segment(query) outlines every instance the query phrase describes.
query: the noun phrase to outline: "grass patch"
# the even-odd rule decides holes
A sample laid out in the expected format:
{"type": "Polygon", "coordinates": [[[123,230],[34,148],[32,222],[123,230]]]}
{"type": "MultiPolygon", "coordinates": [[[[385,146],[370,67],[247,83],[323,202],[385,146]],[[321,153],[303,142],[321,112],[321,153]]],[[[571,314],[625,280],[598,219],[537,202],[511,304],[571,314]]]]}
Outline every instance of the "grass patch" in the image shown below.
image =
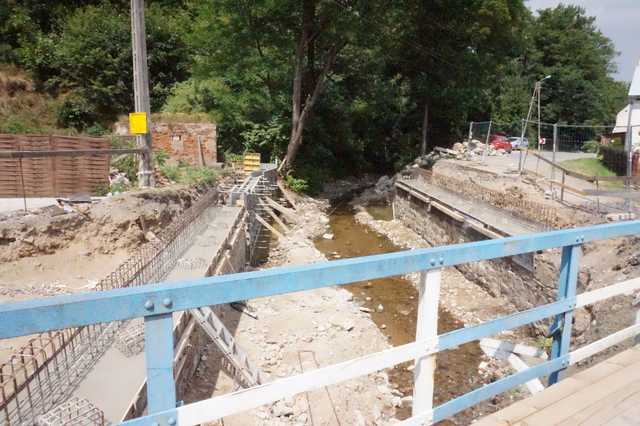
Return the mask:
{"type": "Polygon", "coordinates": [[[174,165],[170,164],[163,164],[158,166],[159,171],[169,180],[176,183],[196,186],[204,184],[205,185],[209,185],[213,184],[218,176],[217,172],[211,168],[207,167],[195,166],[182,162],[174,165]]]}
{"type": "MultiPolygon", "coordinates": [[[[613,177],[617,176],[616,173],[606,167],[599,158],[583,158],[579,159],[567,160],[558,163],[569,170],[589,176],[609,177],[613,177]]],[[[605,181],[600,183],[601,185],[609,187],[623,187],[625,183],[614,181],[605,181]]]]}

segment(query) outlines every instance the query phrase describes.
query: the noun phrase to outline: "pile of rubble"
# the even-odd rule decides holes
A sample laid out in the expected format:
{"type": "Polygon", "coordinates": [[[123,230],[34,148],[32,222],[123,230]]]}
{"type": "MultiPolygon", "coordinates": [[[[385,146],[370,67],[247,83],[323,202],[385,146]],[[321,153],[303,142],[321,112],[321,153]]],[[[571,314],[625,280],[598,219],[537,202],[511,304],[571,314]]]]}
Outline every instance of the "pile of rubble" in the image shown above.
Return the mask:
{"type": "Polygon", "coordinates": [[[487,156],[494,156],[505,155],[507,152],[503,149],[496,149],[489,144],[488,146],[484,143],[478,140],[472,139],[474,140],[455,143],[451,149],[436,147],[435,149],[440,153],[443,158],[453,158],[461,160],[468,160],[472,161],[481,159],[485,151],[487,156]]]}

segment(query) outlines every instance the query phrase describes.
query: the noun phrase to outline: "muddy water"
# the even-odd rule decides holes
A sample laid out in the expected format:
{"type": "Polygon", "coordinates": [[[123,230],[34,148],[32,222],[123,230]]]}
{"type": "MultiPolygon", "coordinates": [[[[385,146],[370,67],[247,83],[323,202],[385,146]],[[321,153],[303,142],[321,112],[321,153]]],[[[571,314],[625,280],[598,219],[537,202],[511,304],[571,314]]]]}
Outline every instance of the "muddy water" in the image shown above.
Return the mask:
{"type": "MultiPolygon", "coordinates": [[[[358,303],[373,310],[371,314],[372,319],[393,346],[405,344],[415,340],[416,327],[417,291],[411,282],[399,276],[364,282],[360,282],[345,286],[354,296],[358,303]],[[383,308],[382,312],[377,312],[380,304],[383,308]]],[[[331,215],[330,225],[334,236],[334,240],[318,239],[315,246],[326,255],[328,259],[346,258],[392,252],[401,250],[385,237],[356,222],[352,211],[346,208],[340,208],[331,215]]],[[[466,392],[478,386],[475,382],[481,353],[477,344],[466,344],[455,350],[443,352],[438,356],[436,376],[436,403],[441,403],[466,392]]],[[[388,372],[392,386],[396,388],[405,396],[411,396],[413,385],[413,372],[408,369],[413,363],[409,362],[397,366],[388,372]]],[[[438,329],[441,334],[464,326],[445,310],[440,308],[438,329]]],[[[410,408],[399,408],[396,415],[400,420],[410,416],[410,408]]],[[[457,419],[466,425],[469,421],[473,413],[462,413],[457,419]]],[[[388,212],[376,211],[376,216],[388,217],[388,212]]]]}

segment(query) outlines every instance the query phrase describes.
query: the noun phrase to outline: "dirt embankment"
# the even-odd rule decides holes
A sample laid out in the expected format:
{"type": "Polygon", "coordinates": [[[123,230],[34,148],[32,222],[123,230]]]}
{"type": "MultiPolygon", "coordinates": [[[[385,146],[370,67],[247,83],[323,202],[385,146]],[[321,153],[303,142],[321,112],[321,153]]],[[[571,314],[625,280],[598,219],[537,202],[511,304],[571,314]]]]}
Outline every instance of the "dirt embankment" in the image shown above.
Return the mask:
{"type": "Polygon", "coordinates": [[[149,231],[155,233],[171,222],[175,216],[187,209],[200,195],[197,190],[182,187],[133,191],[106,198],[94,204],[77,204],[74,211],[69,212],[55,211],[45,208],[28,213],[22,212],[14,212],[0,217],[0,263],[14,261],[21,258],[54,253],[73,244],[81,244],[87,254],[109,254],[119,250],[135,247],[146,241],[149,231]]]}

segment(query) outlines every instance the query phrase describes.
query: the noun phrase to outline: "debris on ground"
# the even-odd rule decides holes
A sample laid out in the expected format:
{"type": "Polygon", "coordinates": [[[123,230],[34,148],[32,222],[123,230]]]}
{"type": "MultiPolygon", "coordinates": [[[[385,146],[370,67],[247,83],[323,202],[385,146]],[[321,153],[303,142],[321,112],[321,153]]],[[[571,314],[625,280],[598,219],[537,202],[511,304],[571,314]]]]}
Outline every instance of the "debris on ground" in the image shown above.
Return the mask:
{"type": "Polygon", "coordinates": [[[495,149],[491,144],[487,144],[474,139],[470,141],[458,142],[453,144],[452,149],[438,147],[434,148],[445,158],[452,158],[460,160],[464,160],[475,161],[481,159],[485,154],[488,156],[500,156],[508,153],[503,149],[495,149]]]}

